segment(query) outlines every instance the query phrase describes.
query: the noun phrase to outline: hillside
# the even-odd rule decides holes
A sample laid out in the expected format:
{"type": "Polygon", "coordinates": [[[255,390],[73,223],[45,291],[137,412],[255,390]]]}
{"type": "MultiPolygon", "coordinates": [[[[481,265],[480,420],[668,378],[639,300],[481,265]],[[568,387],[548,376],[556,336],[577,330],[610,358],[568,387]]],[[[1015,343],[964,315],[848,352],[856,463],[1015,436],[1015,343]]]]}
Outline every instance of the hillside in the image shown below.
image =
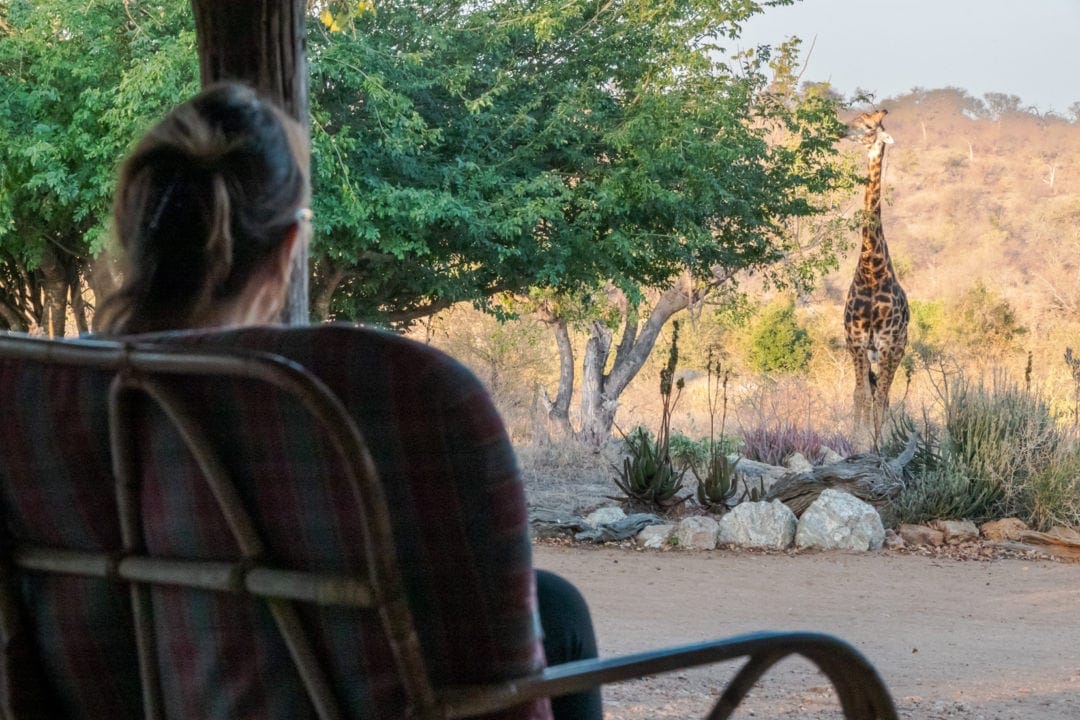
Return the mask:
{"type": "MultiPolygon", "coordinates": [[[[913,304],[937,304],[942,315],[934,342],[962,362],[983,360],[979,370],[986,371],[991,364],[1007,367],[1016,378],[1022,376],[1028,352],[1032,353],[1033,381],[1061,401],[1074,389],[1061,355],[1067,346],[1080,345],[1080,124],[1053,117],[1045,118],[1017,110],[993,114],[960,90],[919,91],[879,104],[890,111],[884,125],[896,142],[887,150],[884,174],[883,229],[904,288],[913,304]],[[1004,350],[983,355],[977,337],[959,337],[957,305],[978,287],[1012,313],[1019,331],[1004,350]]],[[[842,340],[842,304],[859,254],[856,233],[838,268],[802,305],[804,313],[815,318],[834,345],[842,340]]],[[[861,207],[861,195],[852,198],[852,212],[861,207]]],[[[912,329],[913,341],[922,333],[912,329]]],[[[850,143],[852,153],[862,151],[850,143]]]]}
{"type": "MultiPolygon", "coordinates": [[[[945,300],[978,279],[1000,289],[1034,327],[1077,312],[1080,290],[1077,263],[1080,258],[1080,125],[1019,113],[997,118],[970,118],[959,105],[913,94],[882,103],[888,109],[887,128],[896,141],[887,157],[885,206],[882,214],[887,237],[912,295],[945,300]]],[[[854,254],[840,274],[853,268],[854,254]]]]}

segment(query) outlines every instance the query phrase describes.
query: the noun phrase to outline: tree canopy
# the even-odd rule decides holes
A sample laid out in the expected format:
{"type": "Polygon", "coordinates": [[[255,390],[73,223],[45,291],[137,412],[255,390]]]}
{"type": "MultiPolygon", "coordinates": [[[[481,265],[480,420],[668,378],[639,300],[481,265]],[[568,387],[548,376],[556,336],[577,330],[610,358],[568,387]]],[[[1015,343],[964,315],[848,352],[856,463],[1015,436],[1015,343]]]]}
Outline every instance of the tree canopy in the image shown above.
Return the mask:
{"type": "Polygon", "coordinates": [[[128,1],[121,6],[65,0],[13,0],[0,3],[0,322],[7,327],[26,329],[38,326],[62,335],[66,305],[70,300],[81,328],[87,323],[81,305],[82,283],[89,259],[104,246],[118,159],[149,123],[177,101],[198,88],[193,26],[187,4],[128,1]]]}
{"type": "MultiPolygon", "coordinates": [[[[396,0],[360,4],[330,1],[308,22],[316,224],[314,292],[316,315],[403,323],[464,299],[484,304],[494,296],[540,288],[566,296],[612,284],[637,303],[646,288],[664,288],[685,271],[704,282],[720,268],[768,268],[779,260],[810,259],[784,222],[816,214],[815,198],[846,180],[834,161],[836,99],[825,92],[792,94],[790,50],[772,55],[763,47],[736,57],[724,49],[744,21],[765,6],[793,0],[614,0],[610,2],[527,0],[429,4],[396,0]]],[[[8,328],[63,323],[64,297],[77,302],[91,259],[105,243],[116,163],[143,129],[198,87],[191,8],[184,0],[129,1],[118,7],[67,0],[0,0],[0,319],[8,328]]]]}
{"type": "Polygon", "coordinates": [[[815,214],[811,199],[843,181],[832,157],[839,132],[835,98],[813,93],[793,105],[785,88],[772,88],[767,48],[734,57],[722,47],[763,4],[737,0],[617,0],[609,3],[532,1],[437,4],[386,1],[338,23],[333,2],[310,42],[320,258],[338,272],[321,272],[315,283],[341,285],[331,309],[338,317],[408,319],[462,300],[482,301],[498,293],[549,287],[562,293],[610,282],[637,298],[645,287],[663,287],[685,271],[704,279],[717,268],[763,267],[789,256],[793,248],[780,226],[788,218],[815,214]]]}

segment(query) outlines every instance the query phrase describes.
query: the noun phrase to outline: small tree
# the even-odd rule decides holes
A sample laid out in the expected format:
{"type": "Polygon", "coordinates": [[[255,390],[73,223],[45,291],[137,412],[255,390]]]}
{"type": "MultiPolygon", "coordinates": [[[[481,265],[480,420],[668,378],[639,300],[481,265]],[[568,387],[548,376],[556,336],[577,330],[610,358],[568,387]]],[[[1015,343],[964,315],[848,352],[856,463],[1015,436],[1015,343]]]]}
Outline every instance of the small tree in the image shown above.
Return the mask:
{"type": "Polygon", "coordinates": [[[954,334],[972,357],[998,359],[1014,349],[1017,340],[1028,331],[1020,322],[1012,305],[996,291],[989,288],[980,280],[961,296],[956,306],[953,320],[954,334]]]}
{"type": "Polygon", "coordinates": [[[769,373],[774,372],[791,373],[804,371],[812,356],[812,341],[808,332],[798,322],[795,316],[793,300],[776,302],[766,308],[756,323],[752,332],[747,358],[751,367],[761,372],[769,373]]]}

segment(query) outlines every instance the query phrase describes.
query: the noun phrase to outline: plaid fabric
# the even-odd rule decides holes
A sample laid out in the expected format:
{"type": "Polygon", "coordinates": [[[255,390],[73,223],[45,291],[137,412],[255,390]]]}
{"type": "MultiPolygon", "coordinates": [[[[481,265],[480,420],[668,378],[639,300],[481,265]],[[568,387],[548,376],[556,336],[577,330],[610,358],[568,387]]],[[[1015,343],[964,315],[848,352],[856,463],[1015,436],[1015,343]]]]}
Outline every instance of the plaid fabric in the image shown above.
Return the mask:
{"type": "MultiPolygon", "coordinates": [[[[188,332],[154,336],[158,342],[211,349],[237,348],[269,351],[296,360],[325,382],[341,399],[367,438],[390,503],[399,562],[435,686],[501,681],[534,672],[542,666],[524,498],[513,454],[499,419],[481,386],[465,369],[441,353],[390,334],[330,324],[313,328],[251,328],[225,332],[188,332]]],[[[120,545],[107,448],[103,378],[92,372],[50,367],[17,368],[0,362],[0,405],[8,422],[0,444],[0,494],[9,540],[112,552],[120,545]]],[[[363,565],[355,500],[339,476],[333,456],[298,407],[247,381],[185,381],[183,391],[212,433],[267,546],[268,562],[288,568],[342,572],[363,565]]],[[[234,596],[176,589],[154,590],[154,613],[168,718],[302,718],[314,716],[266,607],[234,596]]],[[[32,645],[41,663],[5,663],[3,682],[11,699],[52,697],[46,717],[133,717],[139,714],[139,688],[126,588],[88,579],[19,577],[32,636],[10,639],[6,660],[32,645]]],[[[232,560],[240,553],[212,496],[175,434],[164,430],[159,412],[141,406],[144,538],[152,555],[232,560]]],[[[352,718],[392,718],[403,714],[403,699],[377,619],[350,609],[313,607],[302,610],[320,656],[328,658],[332,688],[352,718]]],[[[497,717],[548,718],[547,701],[497,717]]]]}

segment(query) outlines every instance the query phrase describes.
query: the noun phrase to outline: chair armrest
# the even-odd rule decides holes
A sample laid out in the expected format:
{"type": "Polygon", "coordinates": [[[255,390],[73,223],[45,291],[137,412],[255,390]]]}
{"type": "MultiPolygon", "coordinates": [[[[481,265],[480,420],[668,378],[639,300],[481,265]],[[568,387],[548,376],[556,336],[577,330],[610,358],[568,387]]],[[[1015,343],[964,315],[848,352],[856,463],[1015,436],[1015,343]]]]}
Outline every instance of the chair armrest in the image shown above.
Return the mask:
{"type": "Polygon", "coordinates": [[[803,632],[754,634],[612,658],[579,661],[548,668],[542,674],[496,685],[446,689],[438,694],[447,718],[466,718],[521,704],[540,697],[554,697],[579,692],[597,686],[745,657],[747,661],[735,676],[708,716],[708,720],[722,720],[729,717],[760,677],[777,662],[791,655],[800,655],[817,665],[833,684],[846,717],[850,720],[895,720],[897,714],[890,694],[876,671],[863,655],[847,643],[829,635],[803,632]]]}

